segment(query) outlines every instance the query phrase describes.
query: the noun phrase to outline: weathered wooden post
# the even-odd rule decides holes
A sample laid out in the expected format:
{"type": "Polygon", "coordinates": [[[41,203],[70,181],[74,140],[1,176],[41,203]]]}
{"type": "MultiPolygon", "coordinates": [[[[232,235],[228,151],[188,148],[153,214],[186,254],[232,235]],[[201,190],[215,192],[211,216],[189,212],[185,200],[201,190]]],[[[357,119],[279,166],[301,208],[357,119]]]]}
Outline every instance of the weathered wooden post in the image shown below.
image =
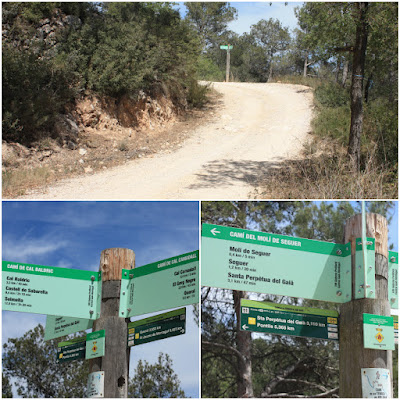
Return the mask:
{"type": "Polygon", "coordinates": [[[102,288],[101,311],[100,318],[94,322],[93,331],[105,330],[105,356],[90,360],[89,367],[90,373],[100,371],[104,371],[104,398],[126,398],[128,394],[129,364],[130,350],[127,345],[127,319],[119,317],[119,305],[122,269],[134,269],[135,255],[133,251],[129,249],[119,248],[110,248],[102,251],[100,261],[100,270],[102,274],[102,288]]]}
{"type": "Polygon", "coordinates": [[[226,82],[229,82],[230,70],[230,46],[228,42],[227,54],[226,63],[226,82]]]}
{"type": "Polygon", "coordinates": [[[356,238],[362,237],[362,214],[351,217],[346,221],[344,235],[344,243],[351,242],[352,260],[352,301],[340,305],[340,320],[339,351],[340,359],[339,363],[340,385],[339,394],[340,398],[362,398],[361,368],[382,368],[390,370],[391,384],[393,388],[392,373],[392,351],[388,350],[366,349],[363,344],[363,313],[390,316],[390,307],[388,299],[388,230],[387,221],[383,216],[376,214],[366,214],[366,237],[375,238],[375,299],[364,298],[355,300],[355,292],[360,289],[355,286],[355,264],[356,238]]]}

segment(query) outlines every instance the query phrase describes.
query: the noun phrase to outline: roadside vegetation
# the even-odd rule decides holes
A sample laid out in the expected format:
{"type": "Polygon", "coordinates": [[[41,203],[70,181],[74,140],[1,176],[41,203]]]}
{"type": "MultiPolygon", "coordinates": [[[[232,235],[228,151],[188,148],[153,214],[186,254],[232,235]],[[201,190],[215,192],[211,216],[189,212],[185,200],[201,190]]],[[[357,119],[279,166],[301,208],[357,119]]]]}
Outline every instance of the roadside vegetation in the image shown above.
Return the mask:
{"type": "MultiPolygon", "coordinates": [[[[296,9],[299,28],[291,32],[276,19],[262,19],[251,27],[250,32],[240,35],[227,31],[218,36],[213,35],[211,29],[200,60],[198,72],[200,79],[225,80],[226,51],[219,50],[219,44],[232,44],[230,81],[265,82],[280,82],[310,86],[314,92],[315,111],[312,127],[312,142],[308,143],[303,153],[303,159],[289,161],[261,180],[261,185],[267,189],[257,195],[266,198],[359,198],[397,198],[398,188],[398,86],[398,3],[313,3],[309,2],[296,9]]],[[[189,12],[188,17],[200,32],[206,32],[204,20],[199,20],[189,12]]],[[[234,10],[230,9],[230,15],[226,10],[226,15],[235,16],[234,10]]]]}
{"type": "MultiPolygon", "coordinates": [[[[198,80],[221,81],[225,79],[226,53],[220,46],[230,44],[230,81],[245,82],[279,82],[305,85],[313,88],[315,100],[315,115],[312,127],[312,142],[307,144],[302,159],[292,160],[277,168],[260,183],[267,188],[259,196],[277,198],[398,198],[398,2],[350,3],[309,2],[295,8],[299,27],[291,31],[278,20],[262,18],[241,36],[228,29],[228,23],[239,17],[237,9],[228,2],[186,2],[183,14],[174,3],[149,2],[113,3],[12,2],[3,4],[3,65],[3,140],[37,147],[50,138],[65,147],[69,138],[63,133],[65,117],[71,118],[77,100],[89,96],[97,96],[116,106],[128,98],[131,103],[149,97],[164,96],[172,101],[176,111],[205,106],[210,89],[198,84],[198,80]]],[[[8,171],[5,180],[10,179],[12,172],[8,171]]]]}

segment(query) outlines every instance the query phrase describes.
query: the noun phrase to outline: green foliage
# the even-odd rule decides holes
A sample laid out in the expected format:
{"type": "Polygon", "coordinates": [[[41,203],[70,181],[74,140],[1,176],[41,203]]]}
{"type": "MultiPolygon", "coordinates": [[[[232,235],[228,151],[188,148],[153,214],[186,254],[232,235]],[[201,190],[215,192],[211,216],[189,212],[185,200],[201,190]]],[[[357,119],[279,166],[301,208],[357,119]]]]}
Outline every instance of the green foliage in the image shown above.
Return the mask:
{"type": "Polygon", "coordinates": [[[2,103],[3,117],[2,125],[3,131],[3,139],[10,141],[17,141],[25,143],[30,143],[49,133],[53,127],[57,114],[62,111],[66,103],[72,100],[73,94],[68,82],[68,73],[62,69],[57,68],[51,61],[41,58],[29,51],[20,51],[4,44],[2,53],[3,105],[2,103]]]}
{"type": "Polygon", "coordinates": [[[128,390],[128,397],[139,398],[182,398],[186,397],[184,392],[180,386],[180,382],[172,367],[172,360],[168,354],[159,353],[157,364],[151,364],[146,361],[139,360],[137,367],[135,370],[135,376],[130,380],[128,390]]]}
{"type": "Polygon", "coordinates": [[[214,60],[207,56],[202,54],[198,59],[197,68],[197,79],[217,82],[224,81],[225,77],[225,72],[218,66],[214,60]]]}
{"type": "Polygon", "coordinates": [[[318,102],[323,106],[328,107],[334,107],[349,106],[349,92],[336,83],[327,81],[329,82],[324,82],[319,85],[318,86],[315,91],[315,97],[318,102]]]}
{"type": "Polygon", "coordinates": [[[196,31],[200,37],[204,48],[221,44],[221,39],[226,32],[228,23],[237,18],[237,10],[228,3],[226,2],[184,2],[187,9],[186,19],[196,31]]]}
{"type": "Polygon", "coordinates": [[[208,99],[207,94],[209,91],[209,84],[199,84],[197,80],[192,80],[189,85],[187,99],[189,104],[193,107],[199,108],[203,107],[206,103],[208,99]]]}
{"type": "Polygon", "coordinates": [[[56,361],[56,352],[57,340],[44,341],[44,329],[40,324],[38,326],[24,334],[21,338],[9,339],[7,343],[3,345],[3,355],[2,362],[4,375],[8,378],[15,378],[15,385],[18,395],[22,397],[45,397],[50,398],[85,397],[88,371],[88,362],[80,360],[69,363],[58,364],[56,361]]]}
{"type": "Polygon", "coordinates": [[[10,383],[8,377],[3,374],[5,373],[2,373],[2,398],[11,398],[13,397],[11,384],[10,383]]]}

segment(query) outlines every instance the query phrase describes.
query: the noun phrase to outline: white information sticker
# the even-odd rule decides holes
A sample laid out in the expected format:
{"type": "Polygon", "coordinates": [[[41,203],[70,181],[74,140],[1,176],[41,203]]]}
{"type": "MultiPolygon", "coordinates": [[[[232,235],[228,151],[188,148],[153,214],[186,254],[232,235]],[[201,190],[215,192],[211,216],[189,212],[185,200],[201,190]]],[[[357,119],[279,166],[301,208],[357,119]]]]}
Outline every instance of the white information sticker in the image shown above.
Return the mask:
{"type": "Polygon", "coordinates": [[[104,396],[104,371],[97,371],[99,372],[94,372],[89,374],[88,380],[87,391],[87,397],[90,398],[103,398],[104,396]]]}
{"type": "Polygon", "coordinates": [[[362,394],[362,398],[373,398],[377,399],[388,398],[392,398],[390,371],[388,369],[376,368],[361,368],[362,394]]]}

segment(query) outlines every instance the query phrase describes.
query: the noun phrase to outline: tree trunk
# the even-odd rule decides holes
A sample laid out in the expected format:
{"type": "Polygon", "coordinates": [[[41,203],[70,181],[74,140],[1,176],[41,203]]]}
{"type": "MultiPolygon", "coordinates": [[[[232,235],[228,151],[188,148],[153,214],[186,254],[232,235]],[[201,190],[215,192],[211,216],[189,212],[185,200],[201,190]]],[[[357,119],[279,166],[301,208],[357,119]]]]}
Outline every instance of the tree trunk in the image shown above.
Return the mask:
{"type": "Polygon", "coordinates": [[[371,87],[373,76],[373,74],[371,74],[368,78],[367,82],[365,87],[364,96],[365,103],[368,103],[369,97],[369,88],[371,87]]]}
{"type": "Polygon", "coordinates": [[[368,30],[367,18],[368,4],[367,2],[355,3],[357,10],[358,17],[357,20],[356,39],[353,56],[353,70],[351,90],[351,121],[349,141],[348,153],[352,161],[354,169],[359,172],[360,168],[361,137],[363,126],[363,82],[368,30]]]}
{"type": "Polygon", "coordinates": [[[349,65],[349,61],[346,59],[345,59],[343,67],[342,82],[341,84],[343,88],[346,86],[347,76],[348,78],[349,65]]]}
{"type": "Polygon", "coordinates": [[[307,75],[308,60],[308,56],[305,56],[304,64],[303,73],[303,77],[306,77],[307,75]]]}
{"type": "Polygon", "coordinates": [[[339,81],[339,77],[341,62],[341,57],[338,57],[337,60],[336,65],[335,82],[336,83],[340,82],[339,81]]]}
{"type": "MultiPolygon", "coordinates": [[[[236,347],[243,357],[239,362],[238,369],[238,379],[237,383],[238,391],[238,398],[247,398],[254,397],[252,378],[251,346],[252,345],[251,332],[241,331],[240,326],[240,302],[241,298],[247,299],[248,295],[246,291],[237,291],[233,290],[234,309],[236,317],[236,347]]],[[[243,229],[247,229],[247,212],[248,202],[245,201],[237,203],[239,208],[237,218],[238,225],[243,229]]]]}
{"type": "Polygon", "coordinates": [[[240,329],[240,300],[243,298],[248,298],[247,292],[234,290],[233,293],[234,307],[237,321],[236,328],[236,340],[237,350],[243,355],[243,359],[239,361],[238,370],[238,398],[249,398],[254,397],[252,379],[251,345],[251,333],[240,329]]]}

